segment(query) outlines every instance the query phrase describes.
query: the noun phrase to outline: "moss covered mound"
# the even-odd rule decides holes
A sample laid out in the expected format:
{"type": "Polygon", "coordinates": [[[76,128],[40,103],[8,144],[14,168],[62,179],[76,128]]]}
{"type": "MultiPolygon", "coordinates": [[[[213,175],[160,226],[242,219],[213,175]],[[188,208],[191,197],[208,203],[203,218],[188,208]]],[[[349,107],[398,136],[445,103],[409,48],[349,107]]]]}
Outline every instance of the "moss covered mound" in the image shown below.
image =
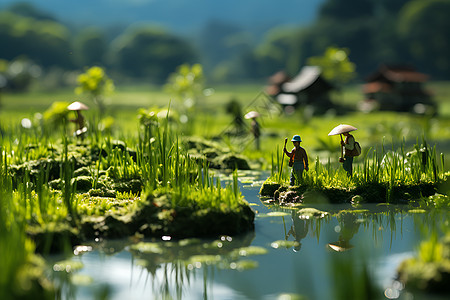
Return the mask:
{"type": "MultiPolygon", "coordinates": [[[[117,170],[111,166],[108,170],[98,170],[96,164],[100,157],[108,157],[108,155],[114,155],[114,151],[120,150],[128,155],[132,160],[136,161],[136,151],[127,147],[123,141],[116,140],[111,142],[105,149],[101,149],[97,146],[93,146],[89,144],[84,144],[68,145],[67,154],[68,164],[73,170],[71,184],[75,186],[77,192],[88,192],[92,189],[99,190],[105,193],[110,191],[139,193],[144,188],[140,177],[133,174],[126,178],[117,174],[117,170]]],[[[64,181],[60,178],[64,161],[64,146],[60,144],[53,147],[49,157],[43,157],[39,159],[27,161],[20,164],[14,164],[9,166],[9,170],[12,180],[13,188],[17,188],[23,181],[27,176],[31,182],[39,182],[44,183],[45,179],[49,184],[49,187],[55,190],[62,190],[64,181]]]]}
{"type": "Polygon", "coordinates": [[[276,191],[280,188],[281,184],[268,181],[266,181],[266,183],[265,181],[261,187],[260,192],[260,194],[261,196],[274,197],[276,191]]]}
{"type": "Polygon", "coordinates": [[[208,140],[198,137],[187,137],[182,140],[188,149],[189,154],[194,157],[198,157],[200,159],[205,159],[209,164],[209,168],[220,169],[228,169],[251,170],[250,165],[247,158],[243,156],[238,154],[232,153],[230,149],[216,142],[208,140]]]}
{"type": "Polygon", "coordinates": [[[55,253],[70,249],[77,244],[90,240],[99,239],[106,239],[125,238],[133,236],[152,237],[170,236],[174,239],[179,239],[193,237],[216,237],[222,235],[237,235],[254,229],[254,219],[255,215],[248,204],[244,202],[233,208],[223,208],[219,209],[177,206],[173,207],[170,194],[156,195],[150,194],[147,198],[126,213],[109,213],[105,215],[81,216],[76,219],[68,220],[64,223],[49,223],[45,227],[35,226],[30,226],[26,233],[35,241],[38,252],[49,253],[55,253]]]}
{"type": "MultiPolygon", "coordinates": [[[[59,252],[85,240],[101,238],[120,238],[132,236],[136,234],[146,237],[160,237],[167,234],[174,238],[215,236],[222,235],[235,235],[254,229],[254,213],[245,201],[233,203],[230,208],[223,203],[214,207],[207,207],[208,201],[198,201],[186,196],[190,200],[179,203],[189,203],[188,207],[179,206],[173,201],[170,190],[165,194],[156,196],[152,195],[131,205],[124,204],[125,210],[107,210],[108,205],[88,212],[78,210],[70,211],[66,220],[42,226],[34,223],[28,226],[27,233],[36,243],[39,252],[59,252]],[[203,206],[196,205],[201,202],[203,206]]],[[[15,165],[11,165],[9,169],[14,188],[23,183],[23,178],[29,178],[33,184],[48,184],[51,193],[64,194],[68,188],[80,197],[90,197],[113,198],[122,203],[130,200],[121,200],[124,194],[140,195],[145,183],[138,168],[121,169],[115,158],[119,155],[124,155],[124,162],[136,161],[136,152],[128,148],[123,141],[109,141],[101,148],[89,144],[57,145],[49,152],[51,157],[45,157],[15,165]],[[102,164],[97,163],[102,157],[102,164]],[[69,186],[65,183],[70,179],[69,186]]],[[[192,139],[186,143],[194,149],[207,153],[207,158],[222,169],[249,169],[246,159],[230,152],[221,150],[219,145],[213,142],[192,139]]],[[[216,201],[221,203],[222,198],[216,201]]]]}
{"type": "Polygon", "coordinates": [[[159,237],[165,235],[169,235],[174,238],[199,237],[209,237],[221,235],[236,235],[254,229],[254,213],[248,205],[244,203],[236,209],[223,210],[213,209],[197,209],[194,207],[172,207],[171,204],[170,194],[156,197],[152,195],[148,196],[145,203],[140,207],[125,215],[110,215],[99,217],[91,217],[85,218],[82,222],[81,230],[86,238],[104,237],[107,238],[120,238],[139,234],[145,237],[159,237]]]}
{"type": "Polygon", "coordinates": [[[266,181],[262,186],[260,190],[260,196],[269,197],[282,204],[291,203],[350,203],[353,199],[358,198],[358,202],[374,203],[397,202],[404,202],[434,195],[438,190],[438,185],[431,183],[421,183],[409,185],[396,185],[391,188],[386,184],[380,183],[369,183],[350,188],[300,185],[298,186],[290,186],[286,184],[282,184],[266,181]]]}

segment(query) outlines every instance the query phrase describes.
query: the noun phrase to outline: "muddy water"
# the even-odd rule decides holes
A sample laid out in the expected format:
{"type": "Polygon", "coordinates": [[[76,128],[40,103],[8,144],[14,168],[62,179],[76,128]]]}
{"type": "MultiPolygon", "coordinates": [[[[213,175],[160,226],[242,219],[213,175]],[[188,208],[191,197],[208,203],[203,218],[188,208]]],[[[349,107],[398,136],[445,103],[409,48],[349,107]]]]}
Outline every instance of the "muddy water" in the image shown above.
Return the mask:
{"type": "Polygon", "coordinates": [[[153,241],[145,247],[130,247],[129,241],[99,242],[93,245],[93,250],[74,256],[71,260],[83,262],[84,267],[72,275],[72,284],[63,286],[62,299],[97,299],[105,295],[110,299],[275,299],[286,294],[304,296],[308,299],[335,299],[347,289],[359,287],[364,291],[364,278],[361,266],[366,266],[371,288],[375,290],[376,299],[416,299],[394,280],[397,267],[402,260],[412,255],[427,228],[437,226],[447,217],[447,213],[432,216],[428,214],[413,212],[405,207],[369,206],[356,209],[349,206],[323,205],[315,209],[336,213],[345,209],[356,212],[313,216],[301,216],[294,210],[266,205],[258,196],[259,186],[241,185],[241,191],[256,213],[255,232],[239,237],[223,237],[217,240],[196,240],[179,243],[165,236],[165,241],[153,241]]]}

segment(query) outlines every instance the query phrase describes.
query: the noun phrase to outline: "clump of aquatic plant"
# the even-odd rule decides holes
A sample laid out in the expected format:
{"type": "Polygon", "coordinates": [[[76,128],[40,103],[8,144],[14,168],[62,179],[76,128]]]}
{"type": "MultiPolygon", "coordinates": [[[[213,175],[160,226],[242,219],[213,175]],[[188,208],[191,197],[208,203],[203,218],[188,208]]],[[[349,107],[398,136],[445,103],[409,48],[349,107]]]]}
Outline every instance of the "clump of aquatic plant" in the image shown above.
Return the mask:
{"type": "Polygon", "coordinates": [[[179,120],[183,125],[183,132],[191,133],[193,128],[194,112],[197,103],[203,95],[205,77],[204,79],[203,68],[200,64],[195,64],[191,65],[187,64],[183,64],[178,67],[176,71],[170,75],[165,86],[165,90],[174,95],[178,103],[176,110],[180,112],[179,120]]]}
{"type": "Polygon", "coordinates": [[[75,94],[81,94],[85,93],[91,96],[94,103],[98,106],[101,113],[104,113],[105,109],[104,102],[104,96],[114,90],[114,84],[112,80],[107,76],[102,67],[94,66],[88,69],[87,69],[85,73],[79,75],[77,81],[78,81],[78,85],[75,90],[75,94]]]}
{"type": "Polygon", "coordinates": [[[126,179],[133,179],[140,178],[140,170],[138,164],[135,162],[127,149],[123,149],[119,147],[112,147],[110,143],[107,143],[106,149],[109,149],[110,154],[105,158],[101,158],[104,168],[108,170],[108,174],[111,178],[126,179]]]}
{"type": "Polygon", "coordinates": [[[200,64],[195,64],[191,66],[187,64],[183,64],[176,69],[178,70],[170,75],[165,87],[166,90],[174,94],[187,110],[192,109],[198,100],[198,98],[202,95],[204,87],[204,80],[203,69],[200,64]]]}
{"type": "Polygon", "coordinates": [[[445,209],[449,209],[450,207],[450,199],[448,195],[436,193],[435,195],[432,195],[428,197],[422,197],[420,203],[422,207],[426,208],[430,207],[432,208],[445,209]]]}
{"type": "Polygon", "coordinates": [[[402,262],[398,269],[398,279],[405,284],[407,289],[412,290],[419,290],[434,293],[447,293],[450,291],[447,279],[450,273],[450,236],[448,233],[439,241],[436,231],[433,231],[429,239],[427,239],[421,242],[417,249],[417,255],[402,262]]]}
{"type": "Polygon", "coordinates": [[[153,190],[162,187],[168,187],[177,190],[181,194],[190,186],[205,187],[213,189],[217,186],[212,183],[213,180],[210,174],[208,162],[205,159],[194,157],[186,153],[185,149],[169,126],[170,124],[167,114],[166,119],[160,120],[156,123],[152,122],[148,125],[143,127],[143,131],[139,136],[136,164],[143,182],[145,182],[147,190],[153,190]]]}
{"type": "Polygon", "coordinates": [[[106,214],[123,214],[129,211],[132,206],[136,205],[136,201],[139,201],[139,199],[135,197],[131,196],[121,196],[116,198],[106,197],[93,197],[80,194],[75,197],[78,197],[78,211],[80,215],[86,216],[90,216],[94,215],[98,216],[102,216],[106,214]]]}
{"type": "Polygon", "coordinates": [[[231,210],[235,210],[242,206],[244,200],[241,194],[234,189],[235,185],[222,188],[219,179],[215,185],[186,185],[177,189],[156,189],[156,193],[171,194],[171,202],[173,207],[193,207],[197,209],[208,209],[224,211],[231,210]]]}

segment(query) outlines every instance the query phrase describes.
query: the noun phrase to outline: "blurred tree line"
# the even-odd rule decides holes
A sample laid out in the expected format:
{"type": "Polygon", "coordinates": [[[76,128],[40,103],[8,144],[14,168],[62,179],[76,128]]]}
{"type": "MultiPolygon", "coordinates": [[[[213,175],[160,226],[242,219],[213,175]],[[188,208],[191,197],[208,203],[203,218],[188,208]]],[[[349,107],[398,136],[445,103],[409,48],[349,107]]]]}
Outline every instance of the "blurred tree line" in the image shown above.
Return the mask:
{"type": "Polygon", "coordinates": [[[357,1],[349,0],[327,0],[321,7],[317,20],[307,28],[275,31],[268,35],[263,43],[257,47],[255,54],[259,61],[266,61],[261,66],[262,74],[273,73],[282,67],[291,74],[297,72],[299,67],[307,62],[308,58],[325,52],[329,46],[345,48],[350,49],[350,60],[356,64],[356,72],[360,75],[359,79],[363,78],[382,63],[405,64],[414,65],[418,70],[428,73],[436,79],[449,79],[450,56],[447,54],[450,47],[450,19],[446,17],[450,12],[450,0],[361,0],[357,1]]]}
{"type": "Polygon", "coordinates": [[[304,64],[308,63],[310,58],[320,56],[330,46],[349,49],[349,57],[356,67],[357,80],[362,78],[382,63],[409,63],[436,79],[449,79],[450,58],[448,54],[450,30],[450,0],[326,0],[322,6],[315,22],[307,27],[276,27],[260,39],[254,37],[238,26],[219,21],[212,21],[192,38],[182,37],[152,25],[138,25],[128,28],[75,28],[28,4],[16,4],[0,13],[0,59],[11,62],[28,59],[45,72],[52,69],[81,70],[94,65],[104,67],[115,80],[144,80],[150,83],[161,84],[182,64],[202,63],[205,76],[209,81],[226,82],[260,81],[282,69],[294,76],[304,64]]]}

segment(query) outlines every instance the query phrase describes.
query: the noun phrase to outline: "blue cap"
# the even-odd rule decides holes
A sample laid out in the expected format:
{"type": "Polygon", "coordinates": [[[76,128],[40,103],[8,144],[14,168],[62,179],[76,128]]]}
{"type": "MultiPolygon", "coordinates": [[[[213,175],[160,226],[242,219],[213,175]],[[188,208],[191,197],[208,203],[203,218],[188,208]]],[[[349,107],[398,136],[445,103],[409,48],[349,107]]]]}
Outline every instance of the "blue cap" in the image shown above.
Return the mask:
{"type": "Polygon", "coordinates": [[[302,141],[299,135],[294,135],[291,141],[294,142],[294,141],[301,142],[302,141]]]}

